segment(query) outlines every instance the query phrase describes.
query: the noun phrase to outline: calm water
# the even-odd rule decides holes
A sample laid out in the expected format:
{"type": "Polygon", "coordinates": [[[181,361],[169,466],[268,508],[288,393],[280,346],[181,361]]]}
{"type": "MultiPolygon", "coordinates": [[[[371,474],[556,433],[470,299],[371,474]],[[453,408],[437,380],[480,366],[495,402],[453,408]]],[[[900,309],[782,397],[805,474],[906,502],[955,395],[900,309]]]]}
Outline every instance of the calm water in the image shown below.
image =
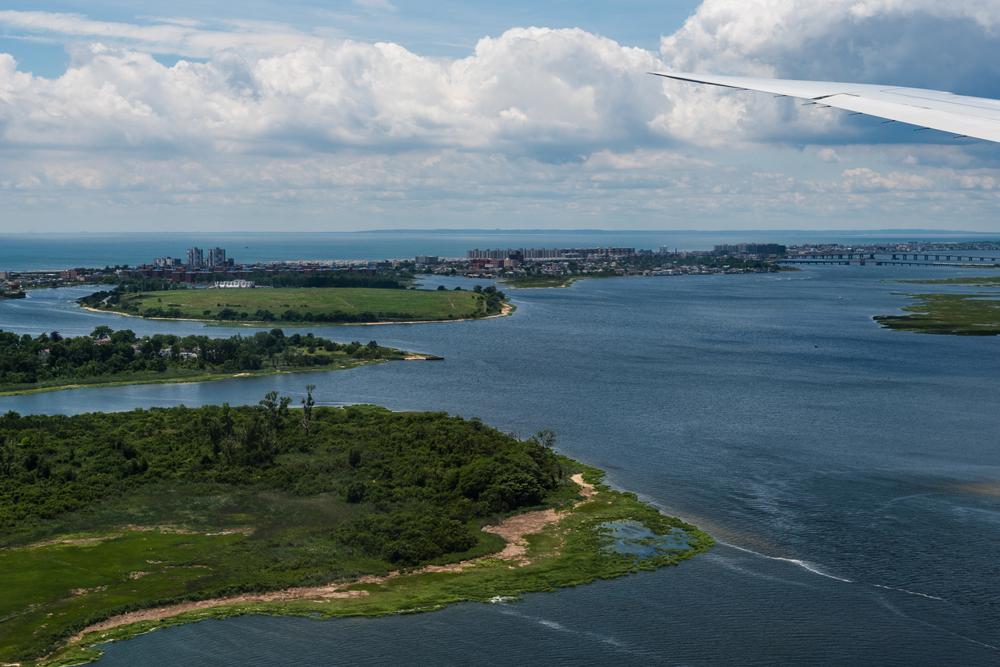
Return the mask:
{"type": "Polygon", "coordinates": [[[716,244],[745,242],[810,243],[826,242],[867,243],[908,240],[918,235],[923,240],[960,241],[997,238],[965,233],[942,232],[931,235],[925,232],[896,232],[718,231],[528,231],[477,230],[473,231],[410,231],[323,233],[140,233],[118,234],[0,234],[0,271],[38,270],[146,263],[159,256],[183,257],[188,247],[226,247],[230,256],[241,262],[311,259],[360,259],[411,258],[417,254],[461,257],[470,248],[619,246],[654,249],[664,246],[686,250],[707,249],[716,244]]]}
{"type": "MultiPolygon", "coordinates": [[[[925,336],[881,330],[869,318],[905,304],[888,278],[951,275],[947,270],[833,266],[782,275],[592,280],[562,290],[516,291],[517,315],[502,320],[414,326],[312,329],[340,340],[359,338],[446,356],[441,363],[398,363],[334,373],[233,380],[195,385],[164,385],[84,390],[0,399],[0,410],[55,414],[201,403],[253,403],[272,388],[298,397],[310,382],[324,403],[372,402],[396,409],[447,410],[525,435],[549,426],[558,432],[562,452],[608,470],[610,481],[702,526],[724,543],[712,552],[675,568],[496,605],[467,604],[424,615],[337,621],[250,617],[178,627],[109,646],[101,665],[162,665],[517,664],[530,662],[695,665],[722,664],[997,664],[1000,660],[1000,408],[998,339],[925,336]]],[[[22,332],[86,333],[99,323],[148,331],[232,333],[227,329],[188,323],[144,322],[79,311],[70,300],[84,290],[35,291],[27,300],[0,302],[0,328],[22,332]]]]}

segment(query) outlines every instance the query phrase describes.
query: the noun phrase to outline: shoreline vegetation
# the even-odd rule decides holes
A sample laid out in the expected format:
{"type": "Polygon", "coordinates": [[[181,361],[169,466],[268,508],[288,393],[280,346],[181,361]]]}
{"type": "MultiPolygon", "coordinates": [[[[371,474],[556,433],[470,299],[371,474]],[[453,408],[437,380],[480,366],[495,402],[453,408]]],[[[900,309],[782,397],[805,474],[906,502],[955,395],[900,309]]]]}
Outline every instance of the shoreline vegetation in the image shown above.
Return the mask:
{"type": "MultiPolygon", "coordinates": [[[[1000,336],[1000,293],[993,291],[982,291],[977,293],[959,293],[951,292],[904,294],[913,302],[903,307],[905,315],[880,315],[872,318],[883,327],[895,330],[926,334],[972,336],[1000,336]]],[[[1000,287],[1000,276],[991,277],[960,277],[956,278],[898,281],[907,284],[939,285],[946,286],[973,286],[983,288],[1000,287]]]]}
{"type": "Polygon", "coordinates": [[[504,284],[516,289],[535,289],[558,288],[568,288],[579,279],[598,276],[564,275],[528,275],[523,277],[507,278],[501,280],[504,284]]]}
{"type": "Polygon", "coordinates": [[[796,267],[748,261],[738,262],[731,260],[735,266],[726,265],[717,263],[710,266],[695,264],[679,264],[669,269],[651,268],[644,264],[642,270],[632,273],[622,269],[572,273],[530,273],[498,278],[499,282],[515,289],[533,289],[566,288],[583,279],[616,278],[644,276],[671,277],[698,275],[730,275],[734,274],[796,272],[801,270],[796,267]]]}
{"type": "Polygon", "coordinates": [[[151,319],[201,321],[222,324],[255,325],[363,325],[442,322],[492,318],[509,315],[513,310],[505,295],[492,286],[467,290],[461,288],[428,290],[357,287],[291,287],[240,289],[236,288],[183,288],[149,291],[130,291],[130,284],[123,284],[114,290],[97,292],[77,301],[80,305],[90,310],[151,319]]]}
{"type": "Polygon", "coordinates": [[[521,440],[474,421],[436,413],[396,413],[372,406],[317,408],[308,387],[301,410],[289,411],[290,400],[271,392],[256,406],[153,409],[71,416],[22,416],[12,413],[0,417],[0,587],[0,662],[28,665],[76,665],[100,657],[99,645],[176,624],[244,614],[298,615],[327,618],[431,611],[459,601],[489,602],[675,565],[713,546],[711,536],[601,482],[603,473],[555,453],[551,431],[521,440]],[[625,523],[643,536],[624,546],[614,528],[625,523]]]}
{"type": "Polygon", "coordinates": [[[350,369],[363,365],[398,360],[439,360],[436,356],[417,354],[380,346],[375,342],[342,344],[310,334],[286,336],[280,328],[246,337],[215,338],[192,336],[157,335],[140,337],[130,330],[116,330],[103,326],[95,329],[91,335],[66,338],[55,332],[34,337],[0,332],[0,397],[87,387],[104,387],[143,384],[186,383],[277,374],[350,369]]]}

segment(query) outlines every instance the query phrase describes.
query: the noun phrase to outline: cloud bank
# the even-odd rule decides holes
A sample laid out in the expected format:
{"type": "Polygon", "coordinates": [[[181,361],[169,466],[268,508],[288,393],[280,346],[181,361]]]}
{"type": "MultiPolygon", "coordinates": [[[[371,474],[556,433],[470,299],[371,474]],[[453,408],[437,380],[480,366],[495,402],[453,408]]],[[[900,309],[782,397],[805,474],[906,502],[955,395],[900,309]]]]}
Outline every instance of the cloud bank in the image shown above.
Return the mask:
{"type": "MultiPolygon", "coordinates": [[[[61,42],[72,53],[69,69],[57,78],[42,78],[22,70],[10,55],[0,54],[0,213],[8,220],[38,216],[62,204],[89,220],[101,210],[155,209],[154,220],[166,219],[177,206],[286,206],[310,225],[407,224],[407,212],[422,211],[414,226],[433,226],[428,216],[471,224],[476,218],[499,224],[674,226],[791,224],[804,209],[834,225],[839,217],[867,216],[869,226],[941,226],[902,217],[896,199],[924,213],[986,225],[998,199],[996,151],[980,146],[909,144],[916,139],[843,116],[757,96],[656,80],[645,73],[665,69],[918,85],[1000,97],[1000,61],[981,55],[1000,52],[1000,0],[957,0],[946,5],[926,0],[706,0],[678,31],[663,38],[658,52],[630,47],[582,30],[523,27],[481,39],[467,58],[428,58],[392,43],[366,43],[340,38],[335,27],[305,33],[280,25],[246,22],[208,25],[180,18],[139,24],[102,22],[71,14],[0,11],[0,24],[9,32],[61,42]],[[350,212],[331,222],[323,205],[350,212]]],[[[360,4],[374,11],[395,12],[393,4],[367,1],[360,4]]]]}

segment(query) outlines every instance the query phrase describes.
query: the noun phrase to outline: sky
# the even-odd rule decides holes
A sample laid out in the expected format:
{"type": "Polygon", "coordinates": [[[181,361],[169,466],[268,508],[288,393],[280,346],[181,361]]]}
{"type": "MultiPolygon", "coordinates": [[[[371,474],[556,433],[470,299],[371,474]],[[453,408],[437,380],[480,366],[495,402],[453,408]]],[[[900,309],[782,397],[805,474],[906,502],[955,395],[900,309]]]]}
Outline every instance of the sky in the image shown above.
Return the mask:
{"type": "Polygon", "coordinates": [[[658,79],[647,72],[667,70],[908,85],[1000,99],[1000,0],[705,0],[589,2],[358,0],[145,1],[141,0],[0,0],[0,232],[93,231],[329,231],[398,228],[813,229],[949,229],[1000,233],[1000,146],[881,122],[762,95],[658,79]]]}

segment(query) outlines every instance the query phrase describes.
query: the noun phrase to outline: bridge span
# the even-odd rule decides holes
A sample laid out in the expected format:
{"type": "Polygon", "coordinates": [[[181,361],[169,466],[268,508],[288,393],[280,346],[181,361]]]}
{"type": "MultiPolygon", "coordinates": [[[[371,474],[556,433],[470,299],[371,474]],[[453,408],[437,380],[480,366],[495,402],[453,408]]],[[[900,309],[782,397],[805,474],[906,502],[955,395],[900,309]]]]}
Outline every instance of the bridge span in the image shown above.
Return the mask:
{"type": "Polygon", "coordinates": [[[780,263],[790,264],[841,265],[863,265],[872,264],[878,266],[888,265],[911,266],[947,266],[954,267],[971,266],[1000,267],[1000,256],[986,256],[979,254],[932,252],[909,252],[883,253],[866,251],[864,252],[841,252],[815,253],[791,256],[779,260],[780,263]]]}

